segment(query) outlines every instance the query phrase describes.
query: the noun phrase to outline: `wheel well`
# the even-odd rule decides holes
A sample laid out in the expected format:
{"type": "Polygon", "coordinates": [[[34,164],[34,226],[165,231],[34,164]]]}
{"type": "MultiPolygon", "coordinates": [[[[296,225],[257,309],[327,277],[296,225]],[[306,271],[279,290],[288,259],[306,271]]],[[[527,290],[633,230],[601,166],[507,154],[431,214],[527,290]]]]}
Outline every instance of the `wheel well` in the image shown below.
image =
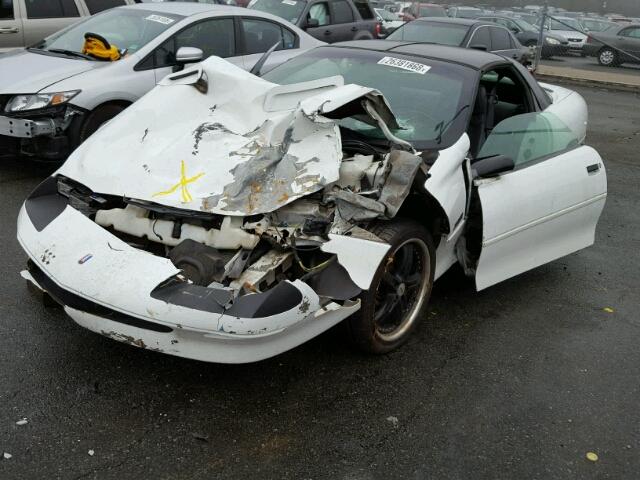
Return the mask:
{"type": "Polygon", "coordinates": [[[396,216],[406,218],[412,219],[424,225],[431,234],[434,242],[434,246],[437,248],[443,235],[450,232],[450,227],[448,219],[444,211],[439,203],[434,197],[427,193],[414,191],[406,198],[396,216]]]}
{"type": "Polygon", "coordinates": [[[91,110],[92,111],[93,111],[97,110],[106,106],[114,105],[115,106],[119,106],[123,108],[127,108],[128,106],[132,105],[133,102],[128,101],[124,100],[110,100],[101,104],[100,104],[91,110]]]}

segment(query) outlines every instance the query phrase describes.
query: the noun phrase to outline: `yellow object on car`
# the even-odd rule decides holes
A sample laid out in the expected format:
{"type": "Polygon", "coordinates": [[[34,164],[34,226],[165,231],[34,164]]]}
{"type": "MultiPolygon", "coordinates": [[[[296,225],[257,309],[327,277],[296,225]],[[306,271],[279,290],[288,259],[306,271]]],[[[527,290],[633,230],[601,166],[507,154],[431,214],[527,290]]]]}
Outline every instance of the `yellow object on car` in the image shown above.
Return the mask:
{"type": "Polygon", "coordinates": [[[115,45],[111,45],[105,38],[98,34],[87,32],[84,36],[85,40],[82,51],[82,53],[100,60],[111,61],[118,61],[121,57],[121,53],[115,45]]]}

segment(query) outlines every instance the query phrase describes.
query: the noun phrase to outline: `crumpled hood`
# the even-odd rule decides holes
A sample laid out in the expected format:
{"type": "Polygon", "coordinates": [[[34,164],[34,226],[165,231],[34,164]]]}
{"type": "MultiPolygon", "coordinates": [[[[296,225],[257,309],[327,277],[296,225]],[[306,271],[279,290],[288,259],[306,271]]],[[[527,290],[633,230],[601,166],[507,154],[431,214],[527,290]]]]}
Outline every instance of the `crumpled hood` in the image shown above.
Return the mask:
{"type": "Polygon", "coordinates": [[[318,191],[338,180],[342,154],[341,137],[335,121],[328,118],[334,114],[362,119],[371,108],[393,128],[397,124],[382,95],[375,90],[355,85],[340,86],[343,81],[338,77],[294,85],[279,86],[254,76],[220,58],[211,57],[199,66],[167,77],[161,84],[101,129],[75,151],[58,172],[81,183],[97,193],[122,196],[178,208],[209,212],[224,215],[247,215],[271,212],[297,199],[318,191]]]}
{"type": "Polygon", "coordinates": [[[104,65],[102,62],[93,62],[81,59],[73,59],[32,53],[26,50],[15,50],[0,56],[0,94],[29,94],[36,93],[60,81],[104,65]]]}

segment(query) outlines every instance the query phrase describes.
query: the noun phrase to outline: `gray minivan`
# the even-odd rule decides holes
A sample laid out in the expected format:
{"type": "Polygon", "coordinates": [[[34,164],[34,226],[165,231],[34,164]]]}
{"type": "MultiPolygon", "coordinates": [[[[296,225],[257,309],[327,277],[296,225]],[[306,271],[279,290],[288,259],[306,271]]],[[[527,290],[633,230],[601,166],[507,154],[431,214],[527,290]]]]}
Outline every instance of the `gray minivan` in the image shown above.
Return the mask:
{"type": "Polygon", "coordinates": [[[83,18],[113,7],[136,3],[134,0],[0,0],[0,52],[33,44],[83,18]]]}

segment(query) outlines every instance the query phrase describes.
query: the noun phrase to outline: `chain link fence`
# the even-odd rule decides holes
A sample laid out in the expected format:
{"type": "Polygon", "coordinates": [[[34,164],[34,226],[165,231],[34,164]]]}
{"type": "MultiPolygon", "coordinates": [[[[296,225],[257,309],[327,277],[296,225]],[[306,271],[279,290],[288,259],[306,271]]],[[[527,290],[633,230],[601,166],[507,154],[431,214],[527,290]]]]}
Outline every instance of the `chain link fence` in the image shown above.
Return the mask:
{"type": "Polygon", "coordinates": [[[533,70],[553,75],[554,70],[567,74],[574,70],[577,79],[585,76],[604,81],[623,81],[626,75],[632,84],[640,84],[640,23],[630,19],[621,19],[617,22],[608,17],[588,16],[573,16],[570,11],[565,14],[550,13],[546,6],[540,10],[537,21],[538,35],[534,52],[533,70]]]}

